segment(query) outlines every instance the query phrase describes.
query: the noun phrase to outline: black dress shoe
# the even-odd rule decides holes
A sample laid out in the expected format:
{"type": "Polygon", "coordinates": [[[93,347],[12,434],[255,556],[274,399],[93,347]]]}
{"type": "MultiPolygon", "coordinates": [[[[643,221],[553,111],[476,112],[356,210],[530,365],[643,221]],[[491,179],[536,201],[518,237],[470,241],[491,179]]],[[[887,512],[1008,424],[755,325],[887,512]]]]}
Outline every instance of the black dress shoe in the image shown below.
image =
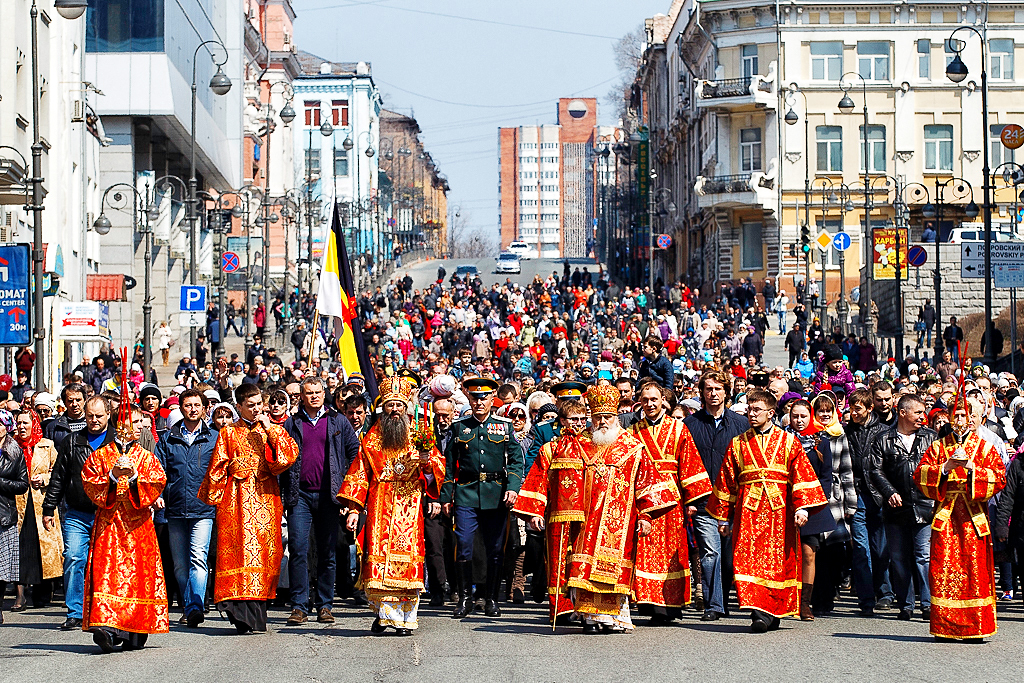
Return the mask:
{"type": "Polygon", "coordinates": [[[526,599],[524,593],[521,589],[517,588],[513,589],[512,596],[512,602],[515,604],[524,604],[526,599]]]}
{"type": "Polygon", "coordinates": [[[396,635],[404,637],[405,636],[412,636],[412,630],[407,628],[396,628],[396,635]]]}
{"type": "Polygon", "coordinates": [[[781,623],[781,619],[777,617],[773,617],[768,624],[767,631],[777,631],[780,627],[781,623]]]}
{"type": "Polygon", "coordinates": [[[202,610],[196,609],[189,613],[186,618],[186,625],[190,628],[195,628],[205,621],[205,616],[202,610]]]}
{"type": "Polygon", "coordinates": [[[751,633],[759,634],[766,633],[768,629],[768,623],[760,619],[754,619],[751,623],[750,629],[751,633]]]}
{"type": "Polygon", "coordinates": [[[114,644],[112,636],[109,632],[104,629],[100,628],[93,631],[93,639],[95,644],[98,645],[103,653],[109,654],[114,652],[114,644]]]}
{"type": "Polygon", "coordinates": [[[432,607],[442,607],[445,603],[444,594],[441,592],[436,592],[431,594],[429,605],[432,607]]]}
{"type": "Polygon", "coordinates": [[[908,609],[903,609],[897,614],[897,619],[903,621],[907,621],[911,620],[912,616],[912,611],[908,609]]]}
{"type": "Polygon", "coordinates": [[[892,608],[893,604],[893,599],[886,597],[884,597],[876,601],[875,608],[877,610],[886,610],[892,608]]]}
{"type": "Polygon", "coordinates": [[[922,609],[922,620],[926,622],[930,622],[930,607],[925,607],[927,608],[922,609]]]}
{"type": "Polygon", "coordinates": [[[379,617],[378,619],[375,619],[370,628],[371,633],[378,634],[382,633],[386,630],[385,626],[381,624],[379,617]]]}
{"type": "Polygon", "coordinates": [[[19,603],[21,604],[16,603],[10,608],[9,612],[22,612],[27,610],[27,603],[19,603]]]}
{"type": "Polygon", "coordinates": [[[874,617],[875,613],[873,607],[861,607],[860,610],[860,617],[870,618],[874,617]]]}
{"type": "Polygon", "coordinates": [[[485,600],[484,607],[484,614],[489,617],[500,617],[501,613],[496,600],[489,598],[485,600]]]}
{"type": "Polygon", "coordinates": [[[60,626],[60,630],[66,631],[70,631],[74,630],[81,629],[82,625],[82,620],[78,618],[73,618],[70,617],[60,626]]]}
{"type": "Polygon", "coordinates": [[[703,613],[700,620],[706,622],[715,621],[720,619],[720,615],[716,612],[712,610],[708,610],[703,613]]]}
{"type": "Polygon", "coordinates": [[[583,626],[583,634],[588,635],[592,635],[599,634],[599,629],[597,625],[592,623],[585,623],[583,626]]]}

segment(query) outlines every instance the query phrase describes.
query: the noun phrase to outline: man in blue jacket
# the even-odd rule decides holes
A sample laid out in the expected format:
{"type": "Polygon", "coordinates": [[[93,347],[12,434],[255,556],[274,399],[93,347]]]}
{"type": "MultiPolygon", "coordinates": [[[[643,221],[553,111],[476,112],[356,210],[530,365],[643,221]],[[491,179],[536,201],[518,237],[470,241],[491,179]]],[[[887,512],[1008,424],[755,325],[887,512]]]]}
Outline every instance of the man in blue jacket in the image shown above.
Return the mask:
{"type": "Polygon", "coordinates": [[[317,377],[308,377],[301,382],[300,406],[297,412],[284,423],[284,428],[297,443],[299,455],[294,464],[279,477],[281,494],[288,521],[289,577],[293,612],[286,623],[293,626],[306,623],[310,600],[308,554],[311,527],[315,535],[317,562],[316,572],[317,596],[313,606],[319,623],[333,623],[332,609],[336,575],[337,542],[340,518],[340,507],[335,497],[351,464],[358,454],[360,446],[359,438],[346,418],[325,404],[325,385],[317,377]]]}
{"type": "Polygon", "coordinates": [[[208,398],[196,389],[188,389],[179,396],[179,406],[184,419],[163,433],[156,447],[156,454],[168,477],[162,496],[168,531],[175,578],[182,594],[183,614],[180,622],[193,629],[204,621],[204,606],[208,576],[208,554],[216,509],[201,502],[197,494],[205,476],[216,444],[217,434],[203,419],[208,403],[208,398]]]}
{"type": "Polygon", "coordinates": [[[651,335],[645,339],[642,346],[643,358],[640,364],[638,379],[650,377],[663,387],[671,390],[674,382],[674,373],[671,360],[662,352],[663,342],[657,335],[651,335]]]}

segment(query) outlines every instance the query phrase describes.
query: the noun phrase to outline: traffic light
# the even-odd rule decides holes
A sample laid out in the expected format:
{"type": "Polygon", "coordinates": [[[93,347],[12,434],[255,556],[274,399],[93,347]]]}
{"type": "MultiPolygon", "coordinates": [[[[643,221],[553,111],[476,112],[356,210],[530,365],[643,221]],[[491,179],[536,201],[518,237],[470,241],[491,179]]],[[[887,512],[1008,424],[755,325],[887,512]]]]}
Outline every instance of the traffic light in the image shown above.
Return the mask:
{"type": "Polygon", "coordinates": [[[804,254],[808,254],[811,250],[810,241],[810,230],[808,225],[804,224],[801,227],[801,249],[804,254]]]}

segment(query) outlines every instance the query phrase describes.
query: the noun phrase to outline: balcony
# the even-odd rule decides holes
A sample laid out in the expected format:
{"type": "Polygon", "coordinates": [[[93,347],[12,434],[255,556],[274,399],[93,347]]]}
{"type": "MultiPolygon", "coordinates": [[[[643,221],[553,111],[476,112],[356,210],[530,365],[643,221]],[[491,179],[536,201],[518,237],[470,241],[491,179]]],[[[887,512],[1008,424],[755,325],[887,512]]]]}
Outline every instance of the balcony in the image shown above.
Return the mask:
{"type": "Polygon", "coordinates": [[[774,166],[770,165],[767,173],[761,172],[715,176],[698,176],[694,187],[700,209],[772,206],[776,192],[774,174],[774,166]]]}
{"type": "Polygon", "coordinates": [[[769,72],[766,76],[757,75],[741,78],[710,80],[698,80],[695,86],[697,107],[719,111],[737,112],[776,108],[775,84],[776,80],[776,65],[773,61],[769,67],[769,72]]]}

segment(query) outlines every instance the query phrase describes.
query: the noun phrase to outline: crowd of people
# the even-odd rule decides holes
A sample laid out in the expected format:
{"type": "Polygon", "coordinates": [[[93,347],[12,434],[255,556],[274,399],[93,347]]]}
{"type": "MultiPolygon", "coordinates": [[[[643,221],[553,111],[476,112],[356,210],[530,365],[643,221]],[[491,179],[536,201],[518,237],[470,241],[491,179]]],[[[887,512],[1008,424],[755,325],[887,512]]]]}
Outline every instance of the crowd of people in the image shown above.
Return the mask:
{"type": "Polygon", "coordinates": [[[149,633],[167,632],[175,603],[179,628],[196,628],[216,609],[241,633],[266,631],[269,605],[288,610],[284,628],[334,621],[337,608],[370,609],[373,633],[409,635],[417,628],[421,596],[458,619],[501,616],[501,603],[545,602],[553,623],[595,634],[633,629],[635,613],[668,625],[690,608],[705,622],[748,611],[752,633],[776,630],[784,616],[812,622],[849,596],[861,617],[923,618],[938,639],[976,640],[996,633],[996,604],[1019,595],[1019,554],[1024,547],[1024,460],[1015,456],[1024,438],[1024,406],[1014,374],[994,374],[955,345],[934,365],[924,357],[879,363],[870,340],[827,331],[806,313],[802,287],[791,301],[783,289],[746,280],[705,296],[681,283],[630,288],[565,262],[561,274],[484,287],[480,278],[444,273],[420,291],[409,276],[358,296],[354,329],[362,336],[373,377],[341,366],[333,324],[315,324],[315,302],[292,302],[308,320],[292,332],[293,361],[264,345],[262,328],[244,357],[181,358],[171,386],[161,387],[128,357],[104,352],[69,372],[58,396],[0,377],[0,596],[14,594],[13,612],[42,608],[63,595],[65,630],[85,629],[104,652],[142,648],[149,633]],[[790,357],[789,367],[765,365],[764,348],[773,315],[790,357]]]}

